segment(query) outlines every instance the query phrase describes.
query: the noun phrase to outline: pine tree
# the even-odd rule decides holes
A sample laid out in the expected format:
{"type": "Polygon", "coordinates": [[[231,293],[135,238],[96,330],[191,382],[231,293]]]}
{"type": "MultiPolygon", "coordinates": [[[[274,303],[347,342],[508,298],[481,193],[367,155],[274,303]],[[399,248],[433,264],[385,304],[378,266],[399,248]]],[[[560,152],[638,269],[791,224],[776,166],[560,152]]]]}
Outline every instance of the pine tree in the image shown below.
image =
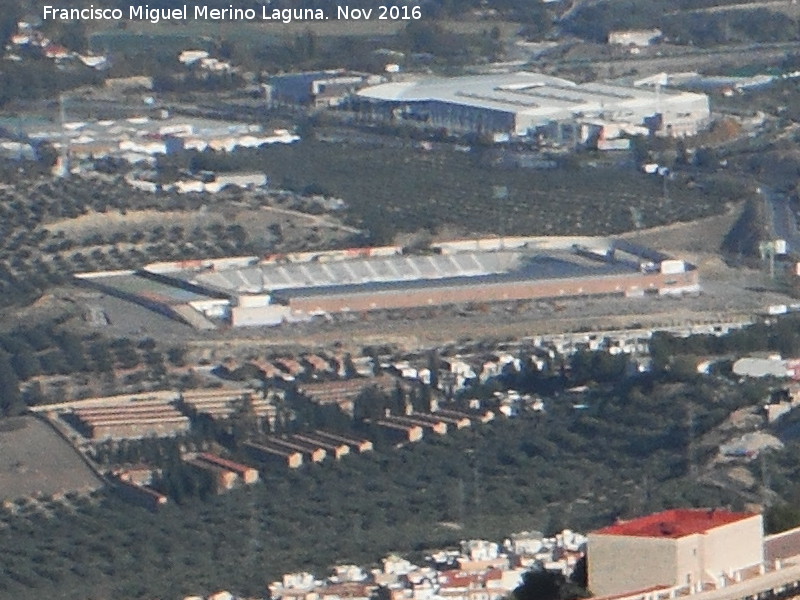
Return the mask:
{"type": "Polygon", "coordinates": [[[25,407],[21,397],[19,386],[19,381],[11,365],[9,355],[3,352],[0,356],[0,411],[3,415],[8,416],[18,415],[23,412],[25,407]]]}

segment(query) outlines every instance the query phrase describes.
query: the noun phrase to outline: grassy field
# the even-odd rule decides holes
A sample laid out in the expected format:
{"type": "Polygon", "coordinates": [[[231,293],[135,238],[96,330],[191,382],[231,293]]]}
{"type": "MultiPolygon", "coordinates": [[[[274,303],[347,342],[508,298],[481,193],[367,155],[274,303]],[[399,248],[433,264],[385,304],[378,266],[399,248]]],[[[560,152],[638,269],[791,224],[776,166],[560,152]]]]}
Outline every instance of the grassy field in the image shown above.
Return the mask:
{"type": "MultiPolygon", "coordinates": [[[[151,236],[153,230],[166,224],[171,229],[178,227],[183,229],[182,240],[197,242],[187,232],[197,228],[237,225],[242,227],[250,239],[264,238],[271,226],[279,225],[292,244],[299,245],[312,231],[321,235],[325,247],[358,232],[342,225],[333,217],[311,215],[285,208],[269,206],[253,209],[230,203],[226,210],[210,211],[205,206],[202,210],[160,211],[153,209],[122,212],[90,212],[73,219],[63,219],[46,225],[46,229],[54,234],[74,240],[83,246],[84,252],[109,243],[83,244],[87,237],[103,234],[106,238],[116,232],[131,233],[137,231],[148,232],[151,236]]],[[[139,246],[147,246],[145,239],[139,246]]]]}

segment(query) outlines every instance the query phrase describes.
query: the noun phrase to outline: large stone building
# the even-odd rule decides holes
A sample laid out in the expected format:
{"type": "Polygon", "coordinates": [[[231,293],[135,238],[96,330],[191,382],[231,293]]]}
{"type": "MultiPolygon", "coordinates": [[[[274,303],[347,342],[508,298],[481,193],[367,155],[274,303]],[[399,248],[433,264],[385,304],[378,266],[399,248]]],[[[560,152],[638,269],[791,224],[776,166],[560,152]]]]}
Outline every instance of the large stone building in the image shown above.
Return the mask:
{"type": "Polygon", "coordinates": [[[744,569],[761,567],[763,560],[763,523],[761,514],[741,513],[711,509],[673,509],[603,528],[588,535],[588,586],[596,596],[629,594],[646,589],[684,587],[697,592],[707,583],[718,588],[723,580],[736,581],[744,569]]]}

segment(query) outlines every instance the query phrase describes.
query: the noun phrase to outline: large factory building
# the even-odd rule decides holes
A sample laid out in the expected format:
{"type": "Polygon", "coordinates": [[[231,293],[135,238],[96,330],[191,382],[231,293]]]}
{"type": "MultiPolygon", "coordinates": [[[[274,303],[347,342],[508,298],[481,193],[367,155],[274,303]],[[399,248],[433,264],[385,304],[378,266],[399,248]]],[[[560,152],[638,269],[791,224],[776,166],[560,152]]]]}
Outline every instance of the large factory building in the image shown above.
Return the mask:
{"type": "Polygon", "coordinates": [[[710,116],[709,101],[707,95],[655,88],[628,86],[596,82],[578,84],[564,79],[531,72],[426,79],[416,81],[394,82],[363,88],[356,94],[377,114],[391,119],[403,118],[425,123],[433,128],[443,128],[454,133],[508,134],[514,136],[538,135],[560,142],[576,140],[587,127],[607,126],[612,130],[628,129],[632,132],[674,136],[694,135],[708,123],[710,116]]]}
{"type": "Polygon", "coordinates": [[[263,258],[254,257],[155,263],[138,272],[93,274],[80,277],[85,282],[150,307],[161,297],[166,304],[162,311],[197,327],[212,328],[214,323],[229,323],[234,326],[263,326],[308,319],[319,315],[364,311],[600,295],[641,296],[646,294],[675,295],[695,292],[700,288],[695,266],[623,240],[585,237],[531,237],[443,242],[426,254],[404,254],[401,246],[300,253],[263,258]]]}

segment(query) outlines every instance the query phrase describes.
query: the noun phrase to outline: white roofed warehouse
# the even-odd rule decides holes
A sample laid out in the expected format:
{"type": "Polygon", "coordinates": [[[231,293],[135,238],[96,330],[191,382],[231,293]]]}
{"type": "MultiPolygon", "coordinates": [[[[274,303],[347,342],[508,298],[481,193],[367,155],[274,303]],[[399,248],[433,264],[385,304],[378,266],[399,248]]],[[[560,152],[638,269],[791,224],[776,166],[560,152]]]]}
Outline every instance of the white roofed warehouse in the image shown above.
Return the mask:
{"type": "Polygon", "coordinates": [[[388,119],[406,119],[424,123],[433,128],[443,128],[453,133],[504,134],[519,136],[546,134],[550,137],[560,136],[567,139],[573,137],[575,128],[587,123],[607,122],[635,127],[644,127],[656,134],[675,136],[693,135],[707,124],[710,118],[709,99],[704,94],[595,82],[579,84],[560,78],[529,72],[469,76],[386,83],[361,89],[357,94],[358,98],[371,105],[371,111],[388,119]]]}

